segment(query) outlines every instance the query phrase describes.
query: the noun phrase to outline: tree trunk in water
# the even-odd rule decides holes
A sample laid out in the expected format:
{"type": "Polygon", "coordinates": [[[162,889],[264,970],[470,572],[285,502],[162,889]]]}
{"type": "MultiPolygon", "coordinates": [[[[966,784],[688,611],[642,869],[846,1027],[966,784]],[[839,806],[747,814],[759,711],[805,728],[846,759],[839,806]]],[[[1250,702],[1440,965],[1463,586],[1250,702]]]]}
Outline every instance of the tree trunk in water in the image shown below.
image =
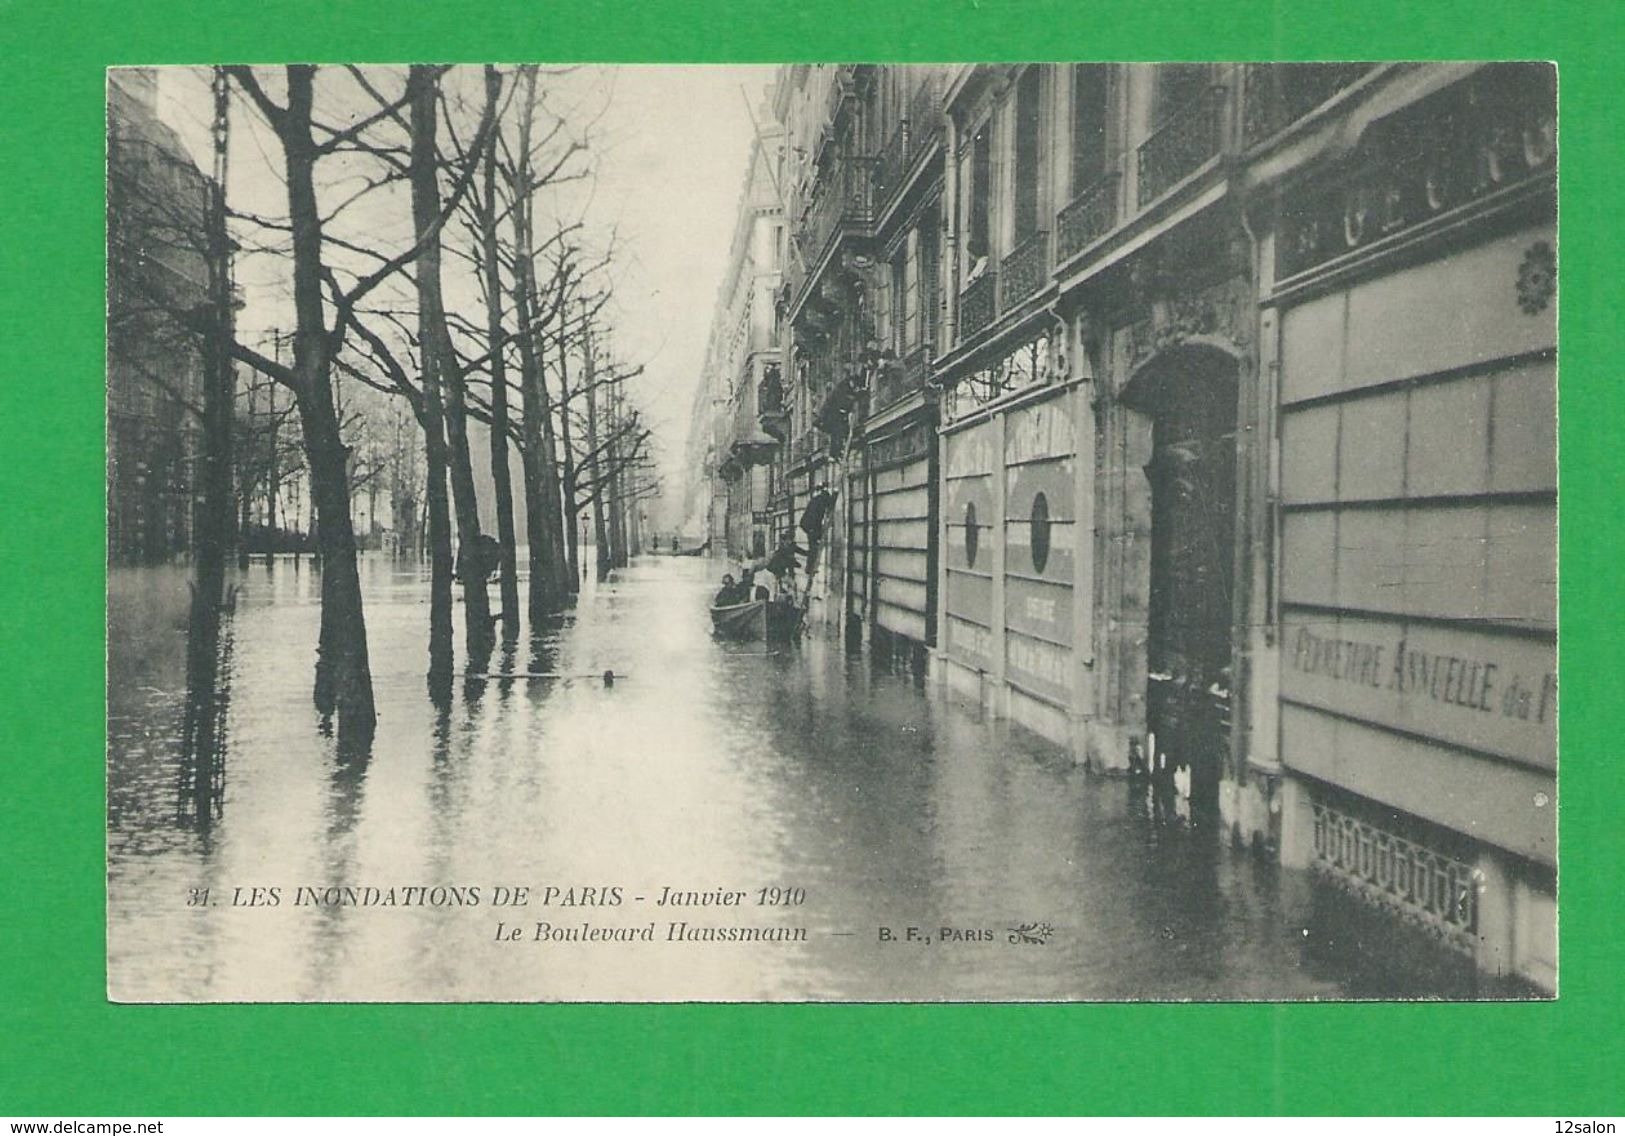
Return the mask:
{"type": "MultiPolygon", "coordinates": [[[[438,232],[431,236],[441,214],[436,148],[438,84],[434,67],[413,64],[409,73],[412,150],[411,193],[415,232],[424,245],[416,267],[420,348],[423,360],[425,405],[443,398],[447,464],[454,498],[461,557],[467,651],[472,658],[488,655],[493,636],[481,547],[481,531],[468,442],[463,382],[447,329],[441,282],[441,244],[438,232]],[[441,391],[431,395],[431,376],[441,391]]],[[[446,676],[450,678],[450,644],[446,644],[446,676]]]]}
{"type": "Polygon", "coordinates": [[[618,392],[612,388],[609,394],[610,419],[609,424],[611,442],[609,448],[610,470],[610,480],[608,504],[609,522],[610,560],[612,568],[625,567],[627,563],[626,550],[626,533],[624,519],[624,491],[623,460],[620,441],[616,436],[621,426],[620,401],[618,392]]]}
{"type": "Polygon", "coordinates": [[[298,399],[322,559],[322,609],[314,699],[320,714],[337,714],[340,745],[352,749],[369,747],[377,726],[354,537],[351,525],[347,457],[334,407],[328,330],[325,325],[322,289],[322,236],[313,175],[316,152],[311,123],[314,69],[306,65],[288,66],[288,108],[279,132],[285,153],[294,261],[294,300],[297,317],[294,368],[300,387],[298,399]]]}
{"type": "Polygon", "coordinates": [[[558,346],[560,382],[560,422],[563,462],[561,489],[567,553],[568,588],[571,593],[579,593],[580,582],[578,511],[575,464],[570,429],[570,389],[568,381],[566,319],[567,305],[560,304],[558,346]]]}
{"type": "Polygon", "coordinates": [[[246,538],[251,523],[250,506],[251,485],[245,479],[239,483],[239,518],[237,552],[237,563],[239,568],[247,568],[249,564],[248,542],[246,538]]]}
{"type": "Polygon", "coordinates": [[[304,433],[321,562],[322,619],[317,664],[317,709],[325,715],[337,712],[340,745],[367,745],[371,740],[376,725],[356,547],[351,523],[347,473],[348,449],[340,438],[336,421],[318,400],[300,399],[299,406],[304,433]]]}
{"type": "Polygon", "coordinates": [[[438,381],[432,377],[433,369],[426,365],[423,376],[423,408],[420,421],[424,436],[426,473],[425,494],[427,516],[426,537],[431,567],[429,681],[431,693],[437,697],[449,696],[454,667],[453,626],[453,563],[450,509],[447,487],[447,454],[438,381]]]}
{"type": "Polygon", "coordinates": [[[192,815],[204,826],[214,817],[213,787],[218,783],[222,716],[220,662],[226,565],[233,536],[233,418],[236,386],[230,352],[233,329],[224,193],[227,102],[226,72],[214,69],[215,120],[215,178],[210,199],[208,276],[212,326],[204,344],[202,499],[198,514],[196,566],[188,640],[186,713],[183,728],[183,759],[190,778],[192,815]]]}
{"type": "Polygon", "coordinates": [[[609,553],[603,502],[605,487],[600,475],[599,437],[595,377],[595,355],[590,327],[585,332],[584,351],[587,406],[588,449],[590,460],[592,489],[591,502],[594,535],[595,579],[599,582],[606,580],[610,570],[609,553]]]}
{"type": "Polygon", "coordinates": [[[531,229],[529,152],[535,93],[536,67],[523,68],[526,90],[521,99],[518,168],[515,174],[513,215],[515,270],[513,294],[520,346],[527,520],[530,554],[529,614],[533,636],[542,621],[565,606],[565,574],[557,468],[551,444],[551,413],[533,326],[534,250],[531,229]]]}
{"type": "Polygon", "coordinates": [[[535,375],[542,418],[541,442],[543,459],[539,470],[546,499],[551,527],[550,554],[547,570],[550,592],[559,597],[560,607],[564,606],[575,589],[567,559],[565,529],[568,521],[560,483],[558,451],[555,436],[553,408],[546,384],[545,366],[538,349],[538,364],[535,375]]]}
{"type": "MultiPolygon", "coordinates": [[[[546,412],[539,389],[538,366],[533,337],[522,331],[519,337],[521,370],[523,453],[529,557],[528,616],[533,635],[544,619],[563,608],[562,594],[548,567],[553,561],[556,536],[556,517],[548,502],[557,500],[556,490],[550,488],[541,424],[546,412]]],[[[518,323],[524,329],[532,319],[528,291],[523,282],[524,274],[522,266],[516,273],[513,299],[518,323]]],[[[515,206],[516,234],[525,227],[517,218],[524,206],[515,206]]]]}
{"type": "MultiPolygon", "coordinates": [[[[496,147],[493,143],[486,151],[483,170],[484,199],[480,214],[482,267],[484,271],[492,390],[490,447],[500,553],[500,587],[503,642],[515,642],[519,631],[516,539],[513,499],[509,463],[507,383],[505,360],[505,334],[502,323],[502,293],[496,212],[496,147]]],[[[487,100],[496,100],[501,82],[494,66],[486,65],[487,100]]]]}
{"type": "Polygon", "coordinates": [[[274,384],[269,389],[271,431],[269,444],[266,486],[266,525],[267,537],[266,558],[269,565],[276,549],[277,502],[280,480],[278,449],[280,437],[277,415],[276,388],[274,384]]]}

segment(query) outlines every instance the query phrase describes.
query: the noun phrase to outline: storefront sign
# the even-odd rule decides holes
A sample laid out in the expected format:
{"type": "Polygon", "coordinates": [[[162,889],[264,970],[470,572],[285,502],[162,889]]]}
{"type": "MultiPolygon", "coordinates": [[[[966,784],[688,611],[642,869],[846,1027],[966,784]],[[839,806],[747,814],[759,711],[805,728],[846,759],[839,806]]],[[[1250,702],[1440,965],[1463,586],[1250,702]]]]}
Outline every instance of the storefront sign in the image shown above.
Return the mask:
{"type": "Polygon", "coordinates": [[[1068,699],[1068,667],[1071,651],[1017,634],[1009,634],[1007,638],[1007,670],[1013,685],[1050,702],[1063,703],[1068,699]]]}
{"type": "Polygon", "coordinates": [[[1016,577],[1006,580],[1006,623],[1009,628],[1056,646],[1069,647],[1073,638],[1073,595],[1071,587],[1016,577]]]}
{"type": "Polygon", "coordinates": [[[1558,691],[1553,644],[1542,640],[1374,619],[1348,617],[1327,621],[1290,617],[1282,625],[1282,691],[1286,698],[1376,724],[1495,754],[1544,768],[1555,767],[1555,724],[1558,691]]]}
{"type": "Polygon", "coordinates": [[[1283,213],[1277,251],[1277,277],[1283,279],[1420,224],[1437,215],[1552,169],[1555,162],[1556,131],[1555,70],[1550,64],[1500,64],[1374,125],[1361,147],[1355,170],[1320,192],[1295,203],[1283,213]]]}

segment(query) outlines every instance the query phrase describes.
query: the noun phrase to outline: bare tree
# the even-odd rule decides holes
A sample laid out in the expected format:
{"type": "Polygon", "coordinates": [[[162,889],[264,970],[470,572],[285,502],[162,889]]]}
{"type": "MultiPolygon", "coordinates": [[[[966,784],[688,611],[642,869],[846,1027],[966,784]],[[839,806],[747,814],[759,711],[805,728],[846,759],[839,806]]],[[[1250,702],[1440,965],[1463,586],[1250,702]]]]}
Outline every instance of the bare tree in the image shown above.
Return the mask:
{"type": "MultiPolygon", "coordinates": [[[[286,100],[275,102],[251,67],[232,67],[231,73],[269,124],[280,146],[286,182],[295,322],[293,364],[285,367],[237,343],[234,353],[292,390],[301,423],[322,559],[322,610],[315,689],[315,706],[324,715],[337,713],[340,743],[368,746],[377,726],[350,501],[347,451],[334,401],[334,363],[363,299],[416,261],[436,237],[468,186],[454,189],[447,204],[434,218],[416,221],[412,242],[394,254],[358,249],[375,264],[347,286],[340,284],[324,239],[325,216],[318,200],[316,169],[320,160],[339,151],[368,151],[388,169],[399,169],[398,147],[382,145],[369,149],[368,130],[381,123],[398,122],[411,94],[384,99],[358,69],[350,69],[357,84],[376,97],[377,109],[340,129],[319,124],[315,115],[315,66],[291,64],[285,68],[286,100]]],[[[491,123],[482,121],[477,137],[481,145],[491,123]]],[[[387,182],[389,174],[368,184],[372,189],[387,182]]],[[[353,197],[339,204],[333,215],[347,206],[353,197]]]]}

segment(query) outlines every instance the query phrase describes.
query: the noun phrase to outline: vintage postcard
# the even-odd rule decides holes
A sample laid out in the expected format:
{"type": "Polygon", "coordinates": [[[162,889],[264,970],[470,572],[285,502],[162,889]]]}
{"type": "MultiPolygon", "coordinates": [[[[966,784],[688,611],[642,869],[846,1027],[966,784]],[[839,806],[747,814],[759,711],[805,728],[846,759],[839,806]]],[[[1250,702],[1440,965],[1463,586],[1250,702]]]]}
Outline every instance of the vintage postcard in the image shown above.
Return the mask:
{"type": "Polygon", "coordinates": [[[1556,68],[1543,62],[1144,63],[734,66],[322,65],[114,68],[107,79],[108,994],[115,1001],[1011,1001],[1553,998],[1557,993],[1556,68]]]}

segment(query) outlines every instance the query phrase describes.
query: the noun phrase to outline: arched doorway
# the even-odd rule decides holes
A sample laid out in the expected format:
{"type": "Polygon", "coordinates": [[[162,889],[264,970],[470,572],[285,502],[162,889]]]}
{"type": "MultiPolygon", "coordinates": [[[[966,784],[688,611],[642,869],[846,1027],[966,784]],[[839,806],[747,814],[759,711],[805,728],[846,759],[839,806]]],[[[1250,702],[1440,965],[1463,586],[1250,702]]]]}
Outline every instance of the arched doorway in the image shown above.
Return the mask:
{"type": "Polygon", "coordinates": [[[1200,824],[1217,818],[1219,782],[1229,753],[1233,657],[1238,369],[1236,359],[1223,349],[1191,344],[1160,355],[1143,369],[1125,391],[1124,400],[1151,419],[1151,456],[1145,467],[1151,498],[1145,701],[1149,767],[1164,793],[1174,785],[1189,795],[1192,820],[1200,824]]]}

